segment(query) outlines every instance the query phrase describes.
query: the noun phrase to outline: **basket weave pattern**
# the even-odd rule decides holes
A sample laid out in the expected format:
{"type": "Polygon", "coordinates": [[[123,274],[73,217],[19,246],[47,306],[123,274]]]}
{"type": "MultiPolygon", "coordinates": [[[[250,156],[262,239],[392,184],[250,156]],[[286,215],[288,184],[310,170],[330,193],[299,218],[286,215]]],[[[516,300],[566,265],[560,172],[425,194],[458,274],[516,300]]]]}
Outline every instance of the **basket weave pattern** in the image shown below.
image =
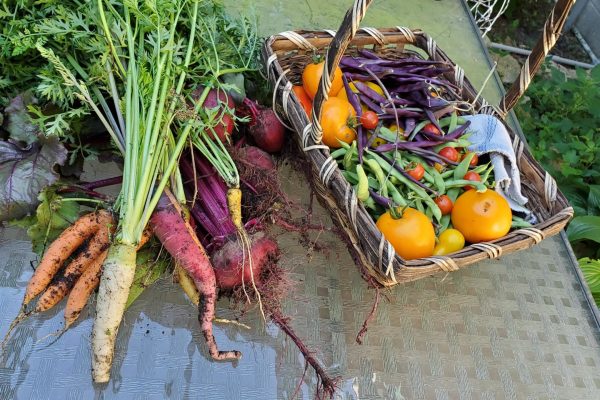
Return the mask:
{"type": "Polygon", "coordinates": [[[458,92],[450,94],[453,98],[470,104],[474,113],[485,113],[495,115],[502,119],[506,114],[506,109],[498,109],[477,96],[477,92],[465,76],[463,69],[455,64],[436,44],[434,40],[422,31],[400,27],[380,29],[356,27],[365,12],[355,5],[347,14],[338,36],[332,31],[289,31],[270,37],[265,44],[263,52],[268,75],[274,86],[273,102],[278,114],[282,115],[296,133],[295,140],[311,166],[311,180],[321,203],[329,210],[337,223],[347,236],[359,261],[379,284],[387,286],[418,279],[442,271],[451,272],[478,261],[525,249],[560,231],[573,215],[573,210],[551,176],[536,162],[520,138],[507,127],[511,136],[521,176],[523,194],[530,199],[528,205],[541,222],[530,228],[514,230],[498,240],[470,245],[450,256],[435,256],[413,260],[405,260],[398,256],[391,245],[378,230],[373,220],[358,200],[353,188],[343,177],[325,145],[321,144],[321,133],[318,121],[311,122],[293,92],[292,85],[301,83],[301,74],[305,65],[310,62],[315,53],[323,55],[328,51],[324,76],[313,105],[313,115],[320,115],[320,108],[330,85],[326,78],[339,62],[342,54],[353,55],[362,47],[388,58],[406,57],[418,48],[426,52],[432,60],[448,62],[455,70],[445,74],[445,78],[458,87],[458,92]]]}

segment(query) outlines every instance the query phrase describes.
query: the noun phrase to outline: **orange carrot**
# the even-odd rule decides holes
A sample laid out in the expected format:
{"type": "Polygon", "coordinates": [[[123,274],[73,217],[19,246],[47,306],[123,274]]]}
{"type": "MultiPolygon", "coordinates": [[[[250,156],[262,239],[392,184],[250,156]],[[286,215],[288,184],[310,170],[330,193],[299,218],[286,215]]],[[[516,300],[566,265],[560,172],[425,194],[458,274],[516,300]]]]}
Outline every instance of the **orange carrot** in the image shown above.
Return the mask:
{"type": "Polygon", "coordinates": [[[112,219],[111,215],[108,211],[103,210],[87,214],[81,217],[72,225],[64,230],[61,234],[49,247],[46,251],[37,269],[28,284],[23,302],[23,306],[25,306],[46,288],[54,276],[68,257],[86,240],[98,230],[100,226],[109,224],[112,219]]]}
{"type": "Polygon", "coordinates": [[[99,256],[107,250],[110,244],[110,235],[114,230],[114,224],[101,226],[89,242],[86,248],[81,250],[78,255],[66,268],[62,276],[51,283],[45,291],[40,297],[35,308],[35,312],[41,312],[49,309],[62,300],[82,274],[99,256]]]}
{"type": "MultiPolygon", "coordinates": [[[[98,286],[101,278],[101,267],[108,254],[107,248],[98,257],[92,261],[88,267],[81,275],[74,285],[69,295],[65,309],[65,330],[76,321],[91,295],[98,286]]],[[[146,244],[152,235],[152,229],[145,229],[142,238],[138,246],[138,250],[146,244]]]]}

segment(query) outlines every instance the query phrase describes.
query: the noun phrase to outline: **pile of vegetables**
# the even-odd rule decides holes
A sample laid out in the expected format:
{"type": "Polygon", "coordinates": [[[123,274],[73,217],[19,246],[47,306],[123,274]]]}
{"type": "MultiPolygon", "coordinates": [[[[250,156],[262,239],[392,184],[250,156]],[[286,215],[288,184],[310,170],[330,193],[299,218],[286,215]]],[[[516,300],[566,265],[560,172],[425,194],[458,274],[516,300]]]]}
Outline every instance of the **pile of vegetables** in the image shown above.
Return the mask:
{"type": "MultiPolygon", "coordinates": [[[[334,74],[328,100],[324,101],[320,123],[323,129],[323,143],[330,147],[331,153],[347,181],[353,185],[357,196],[376,223],[378,228],[401,257],[408,260],[436,255],[447,255],[462,249],[465,244],[497,239],[507,234],[514,222],[524,223],[518,217],[514,217],[506,199],[494,190],[493,165],[469,150],[469,121],[463,117],[469,110],[469,106],[452,95],[458,88],[442,76],[453,68],[444,62],[421,58],[417,53],[401,58],[388,59],[363,48],[356,56],[344,56],[334,74]]],[[[305,66],[302,76],[302,85],[294,86],[294,92],[309,117],[324,63],[316,61],[305,66]]]]}
{"type": "Polygon", "coordinates": [[[13,157],[0,158],[0,169],[14,167],[10,162],[34,162],[43,154],[47,171],[32,190],[43,190],[38,198],[10,200],[18,194],[16,190],[0,199],[8,205],[5,219],[18,219],[35,210],[35,214],[21,220],[42,258],[27,287],[22,308],[2,343],[3,351],[13,329],[25,318],[49,309],[68,296],[64,331],[73,324],[97,288],[96,311],[92,334],[92,373],[95,383],[109,381],[116,338],[125,310],[145,288],[173,266],[179,283],[198,308],[199,324],[211,357],[216,360],[238,360],[240,351],[219,349],[212,332],[217,295],[228,295],[245,307],[256,304],[264,318],[276,323],[297,345],[317,374],[319,394],[331,395],[336,385],[295,333],[281,310],[281,300],[287,292],[285,272],[276,265],[280,254],[277,243],[267,232],[266,215],[273,211],[273,201],[284,200],[277,181],[275,164],[269,154],[282,151],[286,132],[272,111],[247,97],[247,89],[265,86],[257,72],[258,39],[251,21],[230,19],[219,4],[195,0],[97,1],[46,2],[42,5],[14,5],[9,23],[2,28],[0,62],[7,64],[0,81],[16,98],[4,101],[9,137],[0,149],[13,157]],[[122,165],[122,176],[97,182],[79,182],[78,159],[100,155],[111,158],[122,165]],[[97,192],[97,188],[119,184],[119,194],[113,197],[97,192]],[[38,69],[15,68],[27,60],[38,69]],[[162,248],[170,255],[170,263],[160,254],[162,248]],[[54,149],[55,157],[43,153],[54,149]],[[53,172],[58,164],[63,174],[53,172]],[[28,37],[17,32],[33,32],[28,37]]]}

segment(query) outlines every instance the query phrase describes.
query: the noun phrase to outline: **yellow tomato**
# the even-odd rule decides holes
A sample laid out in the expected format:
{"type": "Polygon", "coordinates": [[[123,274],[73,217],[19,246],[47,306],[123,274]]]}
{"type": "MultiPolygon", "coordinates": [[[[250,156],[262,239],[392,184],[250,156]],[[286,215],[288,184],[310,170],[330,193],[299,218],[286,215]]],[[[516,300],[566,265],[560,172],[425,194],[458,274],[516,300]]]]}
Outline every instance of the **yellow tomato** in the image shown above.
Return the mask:
{"type": "Polygon", "coordinates": [[[441,233],[438,238],[439,242],[435,247],[433,253],[435,255],[444,255],[449,254],[455,252],[464,248],[465,243],[465,239],[462,233],[456,229],[450,228],[441,233]]]}

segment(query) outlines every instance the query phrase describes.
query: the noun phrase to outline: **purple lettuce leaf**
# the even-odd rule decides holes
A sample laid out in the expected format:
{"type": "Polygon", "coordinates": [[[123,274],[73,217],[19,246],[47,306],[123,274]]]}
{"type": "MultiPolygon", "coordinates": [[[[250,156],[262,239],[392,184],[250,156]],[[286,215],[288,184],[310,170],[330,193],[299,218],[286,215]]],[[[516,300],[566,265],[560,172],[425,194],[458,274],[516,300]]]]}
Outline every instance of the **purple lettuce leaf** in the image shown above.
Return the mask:
{"type": "Polygon", "coordinates": [[[36,138],[37,141],[24,147],[8,141],[0,141],[0,221],[4,221],[21,218],[35,211],[39,202],[38,197],[41,190],[59,180],[59,174],[55,172],[55,166],[64,164],[67,159],[67,150],[56,137],[47,137],[41,136],[36,138]]]}

